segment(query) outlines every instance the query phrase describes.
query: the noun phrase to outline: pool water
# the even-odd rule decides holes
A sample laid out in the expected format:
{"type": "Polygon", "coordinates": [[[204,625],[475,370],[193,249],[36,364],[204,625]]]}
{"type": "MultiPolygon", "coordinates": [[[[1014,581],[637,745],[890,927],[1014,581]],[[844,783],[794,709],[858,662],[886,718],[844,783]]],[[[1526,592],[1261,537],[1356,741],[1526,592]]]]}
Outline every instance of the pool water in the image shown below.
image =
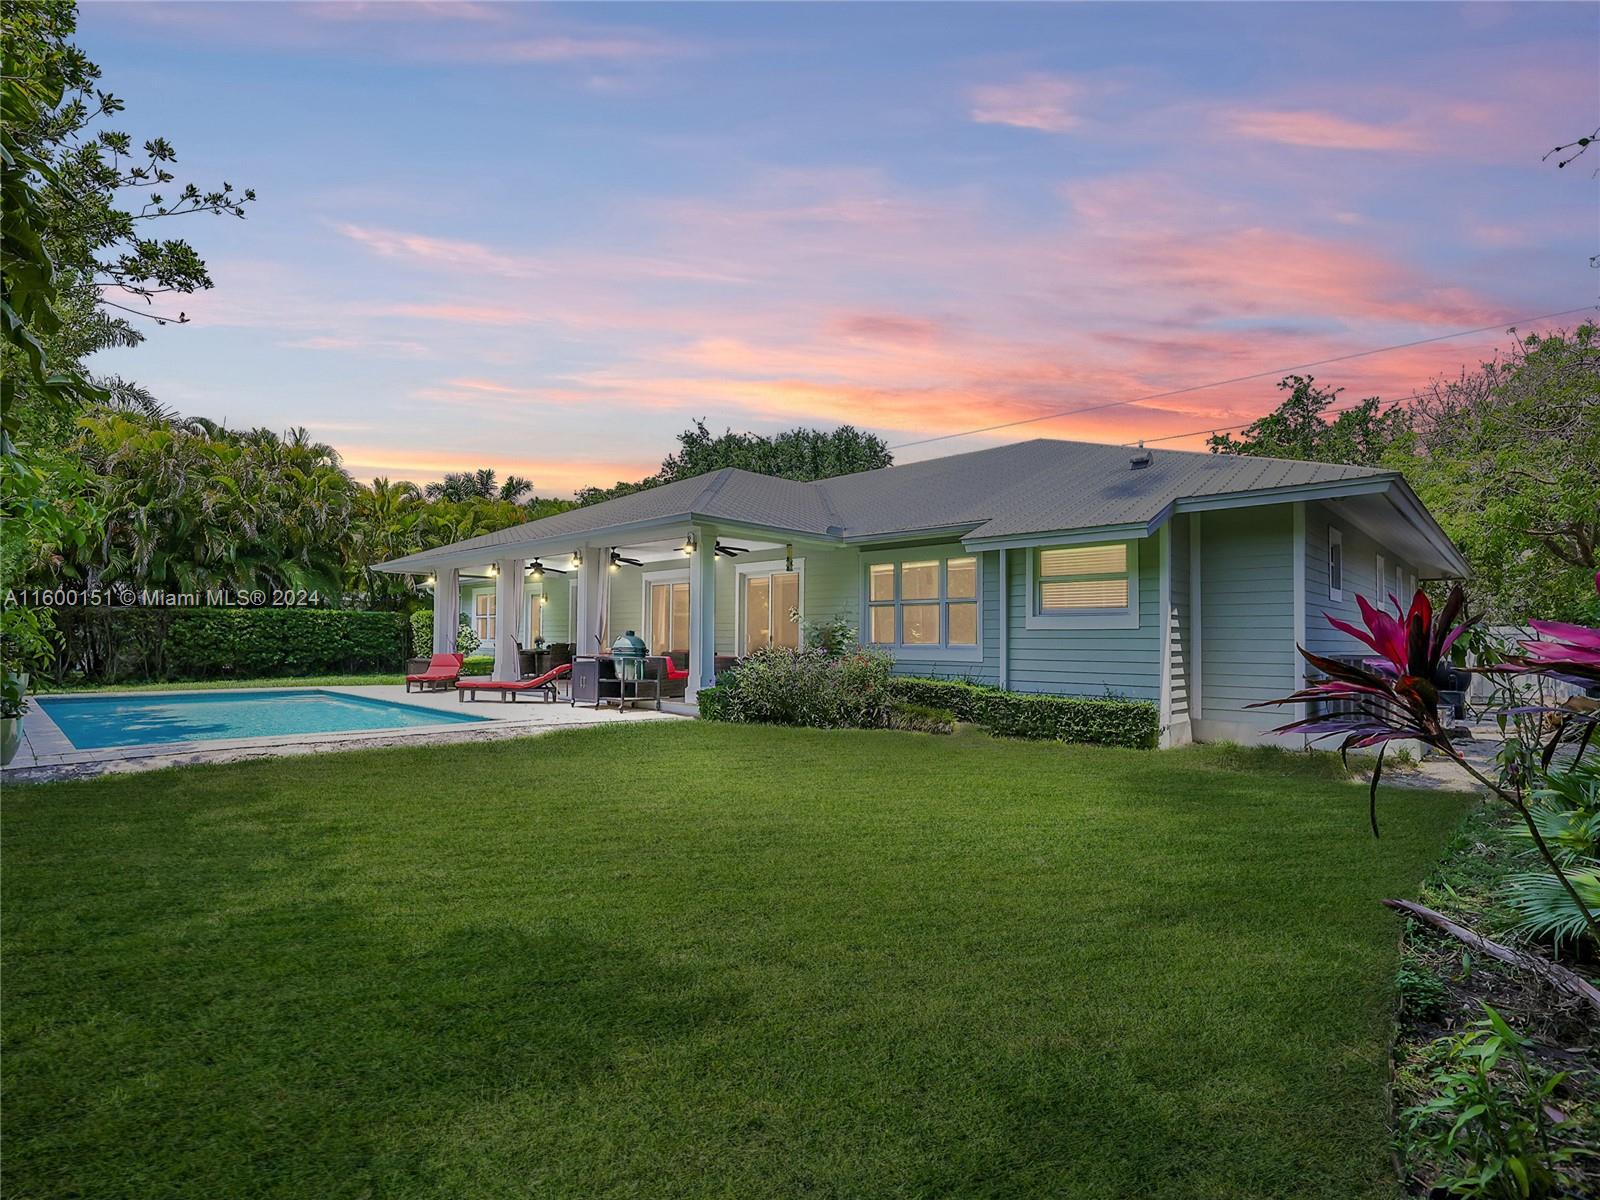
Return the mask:
{"type": "Polygon", "coordinates": [[[488,718],[315,689],[289,689],[267,692],[192,692],[124,696],[40,698],[36,701],[78,750],[270,736],[396,729],[480,722],[488,718]]]}

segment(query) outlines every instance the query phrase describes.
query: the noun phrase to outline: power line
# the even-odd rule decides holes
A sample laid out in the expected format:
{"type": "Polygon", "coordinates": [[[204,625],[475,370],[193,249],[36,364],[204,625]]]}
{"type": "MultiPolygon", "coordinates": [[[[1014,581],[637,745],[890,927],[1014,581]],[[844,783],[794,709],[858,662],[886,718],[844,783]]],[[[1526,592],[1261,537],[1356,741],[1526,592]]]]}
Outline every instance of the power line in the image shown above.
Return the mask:
{"type": "Polygon", "coordinates": [[[891,445],[887,449],[898,450],[997,431],[1033,423],[1146,402],[1273,376],[1281,377],[1293,372],[1471,335],[1594,310],[1597,305],[1587,305],[1558,312],[1515,318],[1485,326],[1392,345],[1345,354],[1288,367],[1263,371],[1222,380],[1199,384],[1134,398],[1048,413],[961,432],[947,434],[891,445]]]}
{"type": "MultiPolygon", "coordinates": [[[[1245,429],[1265,418],[1261,417],[1233,425],[1221,426],[1213,426],[1187,433],[1160,436],[1162,437],[1137,439],[1138,445],[1146,445],[1186,438],[1245,429]]],[[[1382,400],[1374,411],[1379,412],[1387,408],[1391,409],[1408,401],[1420,399],[1421,393],[1413,393],[1390,400],[1382,400]]],[[[1363,406],[1364,402],[1327,409],[1318,416],[1334,415],[1357,410],[1363,406]]],[[[1132,446],[1133,442],[1123,443],[1132,446]]]]}

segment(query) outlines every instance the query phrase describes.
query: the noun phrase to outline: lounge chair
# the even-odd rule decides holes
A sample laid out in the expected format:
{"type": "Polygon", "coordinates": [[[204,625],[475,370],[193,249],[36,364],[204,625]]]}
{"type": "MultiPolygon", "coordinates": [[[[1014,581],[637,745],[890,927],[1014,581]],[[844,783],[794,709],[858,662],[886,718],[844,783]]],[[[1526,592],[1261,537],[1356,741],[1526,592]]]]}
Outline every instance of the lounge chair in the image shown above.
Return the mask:
{"type": "Polygon", "coordinates": [[[572,664],[562,664],[533,679],[514,681],[497,681],[489,679],[472,678],[460,680],[455,684],[459,702],[474,699],[479,691],[498,693],[502,701],[515,702],[521,693],[542,693],[546,702],[554,702],[557,697],[557,681],[571,673],[572,664]]]}
{"type": "Polygon", "coordinates": [[[458,681],[466,655],[459,653],[432,654],[427,671],[417,674],[406,675],[406,690],[409,695],[415,685],[417,691],[440,690],[458,681]]]}

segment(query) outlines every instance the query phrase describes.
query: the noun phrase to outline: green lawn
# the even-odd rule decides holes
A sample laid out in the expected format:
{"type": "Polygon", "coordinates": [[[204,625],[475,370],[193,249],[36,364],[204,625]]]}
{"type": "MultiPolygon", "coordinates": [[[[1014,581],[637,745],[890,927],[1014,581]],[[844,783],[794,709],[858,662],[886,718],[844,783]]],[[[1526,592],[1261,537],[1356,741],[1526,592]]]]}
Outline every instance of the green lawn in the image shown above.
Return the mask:
{"type": "Polygon", "coordinates": [[[1367,834],[1365,789],[1331,779],[1326,760],[1219,749],[1145,753],[890,733],[837,733],[655,722],[552,734],[541,739],[327,755],[7,789],[3,808],[5,1197],[758,1197],[1391,1198],[1383,1089],[1398,927],[1378,898],[1411,893],[1466,805],[1462,797],[1420,793],[1385,801],[1383,841],[1367,834]]]}

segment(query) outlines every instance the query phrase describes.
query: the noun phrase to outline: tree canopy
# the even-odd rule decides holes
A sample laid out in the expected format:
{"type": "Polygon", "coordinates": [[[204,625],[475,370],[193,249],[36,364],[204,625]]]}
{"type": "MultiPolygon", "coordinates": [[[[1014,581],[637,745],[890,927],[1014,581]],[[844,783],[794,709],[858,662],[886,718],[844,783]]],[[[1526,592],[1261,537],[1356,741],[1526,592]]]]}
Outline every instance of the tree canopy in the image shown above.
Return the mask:
{"type": "Polygon", "coordinates": [[[1594,579],[1600,553],[1600,336],[1593,324],[1576,330],[1516,338],[1502,355],[1452,379],[1435,381],[1410,402],[1385,409],[1375,397],[1333,414],[1329,410],[1338,392],[1316,386],[1310,377],[1288,376],[1277,386],[1290,394],[1275,411],[1250,425],[1240,436],[1212,436],[1212,451],[1390,467],[1403,473],[1473,566],[1473,595],[1495,620],[1521,624],[1531,617],[1578,620],[1594,617],[1594,579]]]}
{"type": "Polygon", "coordinates": [[[586,505],[728,467],[800,481],[811,481],[893,465],[893,457],[883,439],[845,424],[830,430],[799,427],[773,435],[727,431],[713,435],[703,419],[678,435],[679,450],[666,456],[658,473],[637,482],[619,482],[610,488],[592,487],[579,490],[578,503],[586,505]]]}

